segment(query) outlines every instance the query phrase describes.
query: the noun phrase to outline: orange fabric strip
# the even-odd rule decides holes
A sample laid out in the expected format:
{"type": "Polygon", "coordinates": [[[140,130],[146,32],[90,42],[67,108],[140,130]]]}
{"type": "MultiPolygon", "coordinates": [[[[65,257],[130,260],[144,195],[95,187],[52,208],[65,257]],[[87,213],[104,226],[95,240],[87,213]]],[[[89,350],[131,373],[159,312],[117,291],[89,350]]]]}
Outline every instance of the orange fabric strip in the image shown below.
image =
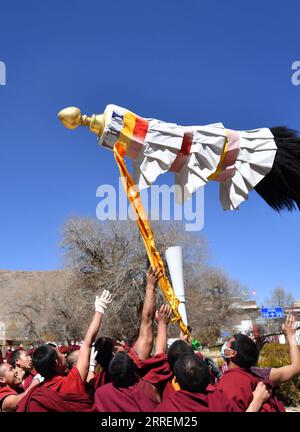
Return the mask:
{"type": "Polygon", "coordinates": [[[124,189],[129,201],[133,208],[137,218],[137,223],[143,239],[149,260],[153,269],[157,267],[164,272],[164,274],[159,281],[159,285],[172,310],[173,314],[172,322],[178,322],[180,329],[190,337],[191,336],[178,310],[179,300],[175,295],[174,291],[166,275],[163,261],[156,246],[153,233],[140,197],[140,194],[130,174],[127,169],[124,159],[126,152],[126,144],[123,142],[117,142],[114,146],[114,156],[119,168],[124,189]]]}
{"type": "Polygon", "coordinates": [[[193,134],[190,132],[185,132],[184,135],[182,143],[181,148],[178,153],[175,160],[174,161],[169,170],[176,173],[180,172],[184,165],[190,154],[193,137],[193,134]]]}

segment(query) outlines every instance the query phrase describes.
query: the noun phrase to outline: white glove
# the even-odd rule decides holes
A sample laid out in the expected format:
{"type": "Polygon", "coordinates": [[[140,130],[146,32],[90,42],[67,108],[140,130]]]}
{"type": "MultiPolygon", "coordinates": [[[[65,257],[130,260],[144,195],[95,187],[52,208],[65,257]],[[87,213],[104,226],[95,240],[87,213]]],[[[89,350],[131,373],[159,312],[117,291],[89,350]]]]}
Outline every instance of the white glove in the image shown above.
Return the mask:
{"type": "Polygon", "coordinates": [[[42,374],[36,374],[33,379],[36,380],[40,381],[38,382],[41,383],[46,379],[42,376],[40,375],[42,374]]]}
{"type": "Polygon", "coordinates": [[[89,366],[89,370],[90,372],[94,372],[97,364],[96,357],[98,353],[99,352],[95,350],[94,346],[92,346],[91,350],[89,366]]]}
{"type": "Polygon", "coordinates": [[[104,289],[102,293],[100,296],[96,296],[95,305],[95,311],[104,314],[105,310],[106,309],[108,304],[111,303],[112,299],[112,296],[109,291],[105,290],[104,289]]]}

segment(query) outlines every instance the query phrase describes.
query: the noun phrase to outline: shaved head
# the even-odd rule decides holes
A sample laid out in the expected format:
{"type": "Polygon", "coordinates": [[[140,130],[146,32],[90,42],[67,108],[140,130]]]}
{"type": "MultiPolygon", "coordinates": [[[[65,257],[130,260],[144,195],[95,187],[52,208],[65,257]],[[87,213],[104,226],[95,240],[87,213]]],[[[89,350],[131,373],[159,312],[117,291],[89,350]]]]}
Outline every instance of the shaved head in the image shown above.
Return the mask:
{"type": "Polygon", "coordinates": [[[5,374],[5,373],[7,370],[7,366],[10,366],[6,363],[2,363],[1,365],[0,363],[0,377],[3,378],[5,374]]]}
{"type": "Polygon", "coordinates": [[[80,351],[81,350],[74,350],[76,351],[72,351],[66,356],[66,360],[68,369],[72,369],[73,365],[75,365],[77,362],[80,351]]]}
{"type": "Polygon", "coordinates": [[[16,388],[20,385],[22,381],[17,372],[9,363],[2,363],[0,366],[0,387],[9,386],[12,388],[16,388]]]}

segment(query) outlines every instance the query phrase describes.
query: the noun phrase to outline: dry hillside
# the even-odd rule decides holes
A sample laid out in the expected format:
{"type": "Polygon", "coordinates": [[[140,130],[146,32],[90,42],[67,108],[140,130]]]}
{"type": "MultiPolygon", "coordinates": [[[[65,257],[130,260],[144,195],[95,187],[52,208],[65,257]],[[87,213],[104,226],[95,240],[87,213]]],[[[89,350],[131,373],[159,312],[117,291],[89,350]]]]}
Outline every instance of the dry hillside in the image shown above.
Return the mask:
{"type": "Polygon", "coordinates": [[[0,270],[0,296],[1,302],[0,317],[0,321],[5,323],[7,330],[6,338],[10,338],[9,334],[11,326],[14,326],[14,320],[11,319],[8,314],[10,311],[13,304],[18,303],[19,299],[26,297],[33,296],[36,290],[42,288],[48,288],[53,287],[57,288],[62,287],[65,283],[67,275],[67,272],[63,270],[47,271],[12,271],[0,270]]]}

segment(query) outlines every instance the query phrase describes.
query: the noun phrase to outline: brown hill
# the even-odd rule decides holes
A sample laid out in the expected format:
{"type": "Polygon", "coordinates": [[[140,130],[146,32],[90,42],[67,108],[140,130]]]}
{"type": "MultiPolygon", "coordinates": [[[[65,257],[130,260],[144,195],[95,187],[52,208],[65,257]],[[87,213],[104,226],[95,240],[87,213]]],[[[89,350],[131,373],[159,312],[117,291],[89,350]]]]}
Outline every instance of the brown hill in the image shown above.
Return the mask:
{"type": "MultiPolygon", "coordinates": [[[[59,288],[64,286],[67,278],[67,271],[63,270],[45,271],[16,271],[0,270],[0,297],[1,301],[0,316],[0,322],[4,323],[6,328],[6,338],[10,340],[10,328],[15,327],[15,320],[9,316],[14,304],[18,303],[18,299],[26,297],[30,298],[35,295],[35,291],[42,288],[47,289],[51,289],[51,287],[59,288]]],[[[1,335],[1,325],[0,327],[0,340],[3,339],[3,329],[1,335]]]]}

